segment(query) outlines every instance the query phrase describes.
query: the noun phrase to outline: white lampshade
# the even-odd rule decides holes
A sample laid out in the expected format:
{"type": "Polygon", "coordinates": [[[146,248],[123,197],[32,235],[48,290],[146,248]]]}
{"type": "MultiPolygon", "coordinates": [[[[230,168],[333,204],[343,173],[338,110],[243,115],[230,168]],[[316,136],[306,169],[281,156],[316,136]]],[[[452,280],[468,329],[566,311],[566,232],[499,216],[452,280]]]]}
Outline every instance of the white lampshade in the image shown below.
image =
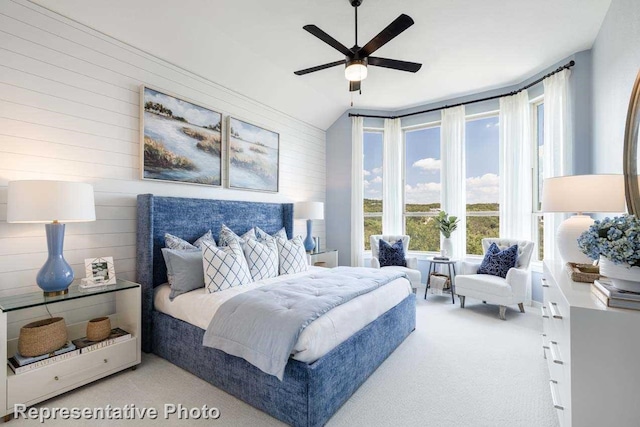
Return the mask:
{"type": "Polygon", "coordinates": [[[565,220],[558,226],[556,238],[556,242],[560,256],[565,262],[584,263],[592,262],[578,247],[577,240],[581,234],[589,228],[594,222],[592,218],[580,213],[625,212],[625,197],[623,175],[578,175],[551,178],[545,179],[543,184],[542,211],[547,212],[560,212],[579,213],[565,220]]]}
{"type": "Polygon", "coordinates": [[[580,175],[549,178],[545,179],[543,184],[542,211],[547,212],[589,213],[612,212],[625,212],[625,193],[623,175],[612,175],[580,175]]]}
{"type": "Polygon", "coordinates": [[[69,222],[76,222],[95,221],[95,209],[93,188],[90,184],[75,182],[40,180],[27,180],[23,181],[10,181],[8,184],[7,223],[48,223],[56,221],[64,223],[69,222]]]}
{"type": "Polygon", "coordinates": [[[324,219],[324,203],[320,202],[297,202],[294,206],[294,215],[295,219],[324,219]]]}

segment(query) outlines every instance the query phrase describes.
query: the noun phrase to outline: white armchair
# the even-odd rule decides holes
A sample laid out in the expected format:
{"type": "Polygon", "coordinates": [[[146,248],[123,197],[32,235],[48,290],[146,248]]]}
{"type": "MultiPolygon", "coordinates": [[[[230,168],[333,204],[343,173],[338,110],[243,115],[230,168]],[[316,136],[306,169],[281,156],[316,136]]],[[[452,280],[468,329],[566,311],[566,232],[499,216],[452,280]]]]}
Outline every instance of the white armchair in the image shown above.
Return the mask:
{"type": "Polygon", "coordinates": [[[418,286],[421,282],[421,273],[418,269],[418,265],[417,258],[413,257],[407,257],[408,250],[409,246],[410,236],[406,235],[370,235],[370,241],[372,253],[371,266],[373,268],[380,268],[379,255],[379,240],[381,239],[391,244],[395,243],[399,240],[402,240],[407,267],[397,266],[387,266],[382,268],[401,271],[407,274],[408,277],[414,292],[415,293],[418,286]]]}
{"type": "Polygon", "coordinates": [[[461,309],[465,307],[465,300],[467,296],[488,303],[500,305],[499,313],[500,319],[505,320],[506,306],[517,304],[520,311],[524,313],[524,302],[526,298],[526,291],[531,279],[529,267],[534,247],[534,243],[530,241],[523,241],[507,239],[486,238],[481,241],[485,254],[491,244],[495,243],[502,250],[516,244],[518,245],[518,259],[515,267],[510,269],[505,278],[484,274],[476,274],[480,263],[462,262],[460,274],[456,276],[455,285],[455,293],[459,296],[461,309]]]}

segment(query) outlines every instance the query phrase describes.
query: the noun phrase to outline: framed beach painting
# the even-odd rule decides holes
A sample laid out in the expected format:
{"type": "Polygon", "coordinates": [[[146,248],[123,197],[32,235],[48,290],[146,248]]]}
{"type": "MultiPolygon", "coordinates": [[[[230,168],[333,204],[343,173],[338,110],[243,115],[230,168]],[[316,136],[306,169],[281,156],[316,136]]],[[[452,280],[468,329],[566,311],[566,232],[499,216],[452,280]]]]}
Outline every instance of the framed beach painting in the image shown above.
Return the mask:
{"type": "Polygon", "coordinates": [[[228,132],[228,166],[229,188],[241,189],[270,192],[278,192],[279,188],[279,134],[235,118],[229,117],[228,132]]]}
{"type": "Polygon", "coordinates": [[[222,115],[208,108],[156,89],[141,86],[141,179],[168,181],[215,186],[220,186],[222,179],[222,115]]]}

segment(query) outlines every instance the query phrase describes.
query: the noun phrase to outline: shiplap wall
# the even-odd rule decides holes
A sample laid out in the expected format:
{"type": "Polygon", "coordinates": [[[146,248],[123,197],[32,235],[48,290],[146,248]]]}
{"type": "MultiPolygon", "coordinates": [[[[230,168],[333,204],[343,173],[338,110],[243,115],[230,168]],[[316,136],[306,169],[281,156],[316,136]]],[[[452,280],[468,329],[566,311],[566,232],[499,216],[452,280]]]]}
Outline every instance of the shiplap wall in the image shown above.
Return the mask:
{"type": "MultiPolygon", "coordinates": [[[[46,259],[46,243],[43,224],[6,224],[7,182],[19,179],[53,179],[88,182],[94,185],[97,222],[66,224],[65,257],[74,269],[77,277],[84,277],[84,258],[113,255],[117,276],[131,280],[135,279],[136,194],[153,193],[157,195],[276,202],[292,202],[302,200],[325,201],[325,132],[286,115],[179,67],[24,0],[1,0],[0,5],[0,295],[36,290],[35,275],[46,259]],[[273,194],[139,180],[139,90],[142,83],[172,92],[220,112],[280,132],[280,193],[273,194]]],[[[314,235],[325,237],[324,221],[315,221],[314,235]]],[[[295,234],[306,234],[304,221],[295,221],[295,234]]]]}

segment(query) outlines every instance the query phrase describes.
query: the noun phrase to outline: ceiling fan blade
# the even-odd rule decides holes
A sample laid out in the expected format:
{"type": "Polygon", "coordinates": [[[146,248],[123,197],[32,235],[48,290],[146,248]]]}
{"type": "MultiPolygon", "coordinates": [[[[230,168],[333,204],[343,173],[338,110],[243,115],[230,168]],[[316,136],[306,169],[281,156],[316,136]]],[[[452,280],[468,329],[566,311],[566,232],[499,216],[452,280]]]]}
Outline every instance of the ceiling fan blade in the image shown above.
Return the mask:
{"type": "Polygon", "coordinates": [[[318,27],[314,25],[306,25],[302,28],[307,31],[342,53],[346,56],[351,57],[355,56],[353,52],[345,46],[336,40],[318,27]]]}
{"type": "Polygon", "coordinates": [[[412,18],[405,14],[402,14],[397,18],[364,46],[360,49],[359,54],[360,57],[368,56],[397,36],[415,23],[412,18]]]}
{"type": "Polygon", "coordinates": [[[350,81],[349,84],[349,88],[350,92],[359,91],[361,87],[361,81],[350,81]]]}
{"type": "Polygon", "coordinates": [[[313,67],[293,72],[295,73],[293,74],[300,75],[298,76],[303,75],[317,71],[329,68],[340,65],[344,65],[345,64],[345,60],[339,60],[341,61],[337,61],[313,67]]]}
{"type": "Polygon", "coordinates": [[[411,62],[377,57],[368,57],[368,65],[383,67],[398,70],[405,71],[414,73],[421,69],[422,64],[418,63],[411,62]]]}

